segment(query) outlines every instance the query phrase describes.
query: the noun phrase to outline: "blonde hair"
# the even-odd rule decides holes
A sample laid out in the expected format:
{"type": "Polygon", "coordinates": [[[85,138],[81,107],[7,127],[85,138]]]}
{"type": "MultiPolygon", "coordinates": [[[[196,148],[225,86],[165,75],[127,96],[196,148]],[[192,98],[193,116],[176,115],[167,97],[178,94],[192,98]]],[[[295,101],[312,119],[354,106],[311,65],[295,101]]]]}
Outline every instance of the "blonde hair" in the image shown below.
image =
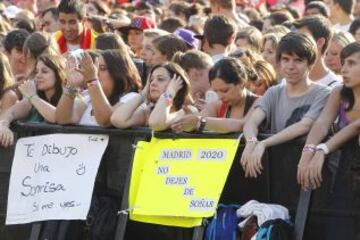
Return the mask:
{"type": "Polygon", "coordinates": [[[11,69],[9,62],[7,58],[4,54],[0,52],[0,99],[4,93],[14,85],[14,81],[11,69]]]}
{"type": "Polygon", "coordinates": [[[337,43],[342,47],[344,48],[345,47],[349,44],[356,41],[354,37],[351,33],[347,32],[339,32],[334,34],[331,41],[333,41],[337,43]]]}
{"type": "Polygon", "coordinates": [[[255,70],[258,77],[257,81],[264,81],[267,88],[277,84],[276,72],[272,65],[268,62],[264,60],[257,60],[254,64],[253,66],[255,70]]]}

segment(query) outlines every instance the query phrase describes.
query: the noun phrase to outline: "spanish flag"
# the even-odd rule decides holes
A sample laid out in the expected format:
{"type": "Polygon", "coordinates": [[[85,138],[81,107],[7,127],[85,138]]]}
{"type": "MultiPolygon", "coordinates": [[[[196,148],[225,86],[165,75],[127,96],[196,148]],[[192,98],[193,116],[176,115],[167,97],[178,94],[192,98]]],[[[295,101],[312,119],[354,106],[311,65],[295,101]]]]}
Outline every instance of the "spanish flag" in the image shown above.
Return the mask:
{"type": "MultiPolygon", "coordinates": [[[[95,44],[96,34],[90,29],[84,29],[83,33],[81,34],[80,41],[80,48],[83,49],[93,49],[95,48],[95,44]]],[[[62,31],[59,31],[55,33],[55,38],[59,46],[60,51],[62,54],[67,52],[67,43],[62,31]]]]}

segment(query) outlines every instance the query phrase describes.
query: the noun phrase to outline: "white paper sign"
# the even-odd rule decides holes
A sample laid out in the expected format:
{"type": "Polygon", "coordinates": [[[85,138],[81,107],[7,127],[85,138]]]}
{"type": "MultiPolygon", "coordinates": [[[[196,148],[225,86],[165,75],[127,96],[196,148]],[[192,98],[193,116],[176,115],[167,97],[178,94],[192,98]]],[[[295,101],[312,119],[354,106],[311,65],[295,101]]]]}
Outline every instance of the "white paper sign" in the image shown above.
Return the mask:
{"type": "Polygon", "coordinates": [[[85,219],[89,210],[95,179],[100,162],[108,143],[108,136],[104,135],[78,134],[54,134],[23,138],[17,141],[11,174],[9,190],[6,223],[7,225],[14,224],[21,224],[46,220],[62,220],[85,219]]]}

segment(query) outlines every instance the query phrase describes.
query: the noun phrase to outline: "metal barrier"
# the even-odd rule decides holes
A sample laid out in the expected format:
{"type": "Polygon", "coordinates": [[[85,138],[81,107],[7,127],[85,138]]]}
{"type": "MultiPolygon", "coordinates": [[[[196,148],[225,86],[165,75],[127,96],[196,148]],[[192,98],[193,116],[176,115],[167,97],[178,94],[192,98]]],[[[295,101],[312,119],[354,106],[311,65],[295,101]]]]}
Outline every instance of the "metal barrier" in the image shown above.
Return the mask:
{"type": "MultiPolygon", "coordinates": [[[[240,145],[231,169],[220,200],[223,203],[237,203],[242,204],[251,199],[256,199],[262,202],[273,202],[281,204],[289,208],[292,216],[297,212],[295,227],[295,239],[358,239],[360,228],[354,228],[359,225],[360,208],[349,205],[353,199],[360,203],[359,188],[353,189],[353,182],[357,180],[355,187],[360,186],[360,178],[357,177],[356,166],[349,167],[352,158],[359,157],[360,147],[350,144],[340,152],[332,154],[324,171],[324,181],[321,188],[313,192],[312,203],[309,213],[309,220],[304,233],[308,204],[310,202],[311,192],[301,192],[296,180],[297,163],[300,157],[304,139],[300,139],[268,149],[265,154],[263,175],[256,179],[245,178],[239,161],[244,145],[240,145]],[[352,229],[351,236],[357,237],[343,238],[324,238],[325,235],[336,236],[332,231],[341,233],[349,229],[346,225],[353,222],[357,224],[352,229]],[[343,223],[341,231],[333,225],[339,217],[342,217],[343,223]],[[350,199],[341,199],[343,193],[350,194],[350,199]],[[339,210],[339,205],[346,206],[339,210]],[[342,183],[346,187],[341,187],[342,183]]],[[[106,134],[110,136],[108,146],[103,157],[97,180],[115,195],[121,204],[121,209],[127,209],[128,199],[127,195],[134,149],[133,144],[140,140],[149,140],[152,132],[146,128],[141,128],[124,130],[114,129],[105,129],[93,127],[64,126],[21,122],[14,125],[14,130],[21,136],[60,133],[77,133],[106,134]]],[[[197,240],[202,238],[203,228],[190,229],[165,227],[151,224],[146,224],[128,221],[127,215],[119,215],[115,240],[167,239],[184,240],[192,239],[197,240]]],[[[14,148],[4,149],[0,147],[0,235],[3,240],[21,240],[25,239],[38,240],[41,228],[41,223],[11,226],[4,226],[9,176],[14,148]]],[[[237,138],[239,134],[177,134],[165,132],[167,133],[154,133],[157,138],[237,138]]],[[[93,190],[101,193],[102,189],[93,190]]]]}

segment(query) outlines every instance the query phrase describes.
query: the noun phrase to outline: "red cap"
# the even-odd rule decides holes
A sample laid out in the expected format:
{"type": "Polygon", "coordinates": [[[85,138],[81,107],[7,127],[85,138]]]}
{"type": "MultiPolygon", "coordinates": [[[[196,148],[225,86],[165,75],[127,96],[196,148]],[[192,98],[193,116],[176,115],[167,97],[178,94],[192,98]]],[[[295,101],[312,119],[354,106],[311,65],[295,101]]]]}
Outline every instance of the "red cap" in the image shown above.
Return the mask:
{"type": "Polygon", "coordinates": [[[122,32],[125,33],[126,33],[131,29],[135,29],[142,30],[155,28],[155,23],[150,19],[144,16],[137,16],[133,18],[129,26],[122,27],[118,29],[122,32]]]}

